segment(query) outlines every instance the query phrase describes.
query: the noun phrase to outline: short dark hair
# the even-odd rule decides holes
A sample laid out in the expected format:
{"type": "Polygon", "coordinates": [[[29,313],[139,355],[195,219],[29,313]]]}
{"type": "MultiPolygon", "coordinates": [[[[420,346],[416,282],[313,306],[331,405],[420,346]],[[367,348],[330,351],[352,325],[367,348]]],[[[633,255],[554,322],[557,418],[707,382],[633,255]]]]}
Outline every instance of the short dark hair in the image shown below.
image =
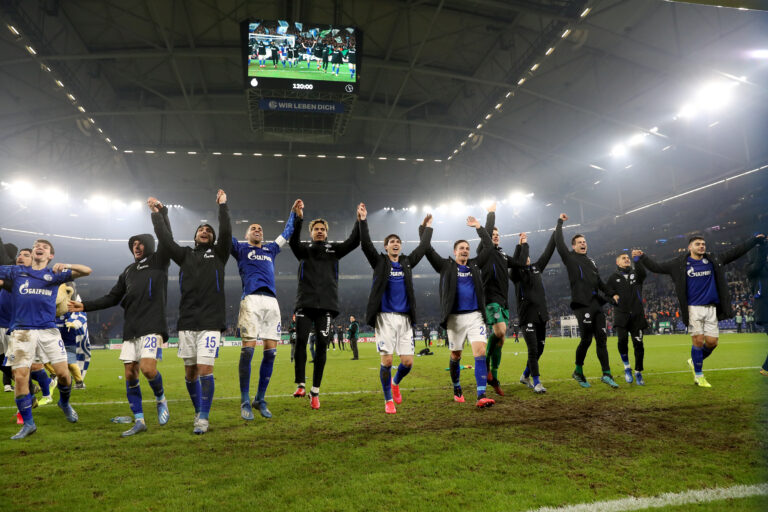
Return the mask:
{"type": "Polygon", "coordinates": [[[32,249],[30,248],[23,248],[18,250],[17,256],[22,252],[32,252],[32,249]]]}
{"type": "Polygon", "coordinates": [[[467,243],[467,245],[469,245],[468,241],[462,239],[455,241],[453,248],[455,252],[457,246],[462,243],[467,243]]]}
{"type": "Polygon", "coordinates": [[[705,240],[702,236],[698,235],[693,235],[695,236],[690,237],[688,241],[688,245],[697,240],[701,240],[705,241],[705,240]]]}
{"type": "Polygon", "coordinates": [[[499,231],[498,227],[494,226],[491,231],[492,234],[495,230],[497,232],[499,231]]]}
{"type": "Polygon", "coordinates": [[[571,245],[573,245],[578,238],[585,238],[583,234],[578,233],[574,235],[571,240],[571,245]]]}
{"type": "Polygon", "coordinates": [[[46,244],[50,247],[50,251],[52,255],[55,254],[54,248],[53,244],[49,241],[45,239],[38,239],[34,242],[35,244],[40,243],[46,244]]]}
{"type": "Polygon", "coordinates": [[[310,233],[316,224],[320,223],[324,225],[326,229],[326,231],[329,231],[329,227],[328,223],[325,219],[320,218],[316,219],[315,219],[310,222],[309,227],[310,233]]]}
{"type": "Polygon", "coordinates": [[[398,235],[394,234],[391,234],[387,236],[384,241],[384,246],[386,247],[391,239],[396,239],[402,243],[402,241],[398,235]]]}

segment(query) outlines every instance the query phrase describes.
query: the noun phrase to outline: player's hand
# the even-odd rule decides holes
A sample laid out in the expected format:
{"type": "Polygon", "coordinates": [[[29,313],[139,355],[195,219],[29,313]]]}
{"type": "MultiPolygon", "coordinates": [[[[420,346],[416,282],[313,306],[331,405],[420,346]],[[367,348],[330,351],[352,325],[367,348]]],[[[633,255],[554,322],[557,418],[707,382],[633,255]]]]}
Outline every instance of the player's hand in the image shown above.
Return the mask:
{"type": "Polygon", "coordinates": [[[643,255],[643,251],[638,249],[633,249],[631,253],[631,254],[633,258],[637,257],[641,257],[643,255]]]}
{"type": "Polygon", "coordinates": [[[759,238],[761,241],[765,239],[765,234],[758,234],[755,236],[758,240],[759,238]]]}
{"type": "Polygon", "coordinates": [[[220,188],[217,192],[216,200],[217,204],[226,204],[227,200],[227,197],[225,192],[221,189],[220,188]]]}
{"type": "Polygon", "coordinates": [[[68,312],[84,312],[84,306],[82,302],[80,302],[69,300],[67,306],[68,312]]]}
{"type": "Polygon", "coordinates": [[[519,244],[521,245],[525,243],[527,243],[527,235],[525,232],[521,232],[519,235],[519,244]]]}
{"type": "Polygon", "coordinates": [[[303,200],[299,199],[298,198],[294,204],[295,206],[295,210],[294,210],[299,218],[303,219],[303,213],[304,205],[303,200]]]}
{"type": "Polygon", "coordinates": [[[366,220],[367,214],[367,210],[364,204],[365,203],[360,203],[357,208],[357,216],[358,220],[366,220]]]}
{"type": "Polygon", "coordinates": [[[159,212],[162,208],[163,206],[161,202],[155,198],[150,196],[147,200],[147,204],[152,212],[155,213],[159,212]]]}
{"type": "Polygon", "coordinates": [[[52,268],[53,273],[60,273],[64,271],[64,270],[71,269],[71,265],[70,264],[60,263],[56,263],[52,268]]]}
{"type": "Polygon", "coordinates": [[[496,210],[497,205],[496,201],[493,201],[487,208],[487,210],[489,213],[497,211],[496,210]]]}
{"type": "Polygon", "coordinates": [[[466,221],[467,226],[476,228],[476,229],[481,227],[481,225],[478,220],[474,217],[473,216],[469,216],[468,218],[467,216],[467,223],[466,221]]]}
{"type": "Polygon", "coordinates": [[[618,304],[619,300],[619,295],[614,295],[613,298],[616,304],[618,304]]]}
{"type": "Polygon", "coordinates": [[[565,213],[561,213],[559,216],[559,219],[563,221],[567,221],[569,217],[565,213]]]}
{"type": "Polygon", "coordinates": [[[422,222],[422,226],[427,227],[431,227],[432,225],[433,217],[431,213],[429,214],[427,214],[422,222]]]}

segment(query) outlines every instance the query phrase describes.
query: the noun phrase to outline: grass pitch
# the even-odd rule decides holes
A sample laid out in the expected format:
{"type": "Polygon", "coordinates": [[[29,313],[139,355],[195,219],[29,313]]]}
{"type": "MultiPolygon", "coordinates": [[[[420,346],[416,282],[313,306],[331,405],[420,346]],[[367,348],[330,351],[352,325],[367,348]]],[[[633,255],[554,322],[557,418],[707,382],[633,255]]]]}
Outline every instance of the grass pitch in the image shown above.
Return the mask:
{"type": "MultiPolygon", "coordinates": [[[[525,344],[506,340],[500,374],[506,394],[492,409],[475,410],[473,370],[461,372],[467,404],[454,404],[447,373],[448,349],[434,346],[435,355],[416,358],[415,367],[401,387],[404,398],[396,416],[385,415],[378,375],[379,359],[372,344],[361,344],[361,360],[351,361],[351,351],[330,350],[319,411],[310,410],[308,400],[289,397],[294,389],[289,345],[280,346],[268,398],[274,419],[245,422],[239,418],[238,348],[223,348],[216,366],[216,391],[209,433],[200,437],[192,435],[193,410],[184,385],[182,364],[173,350],[166,350],[161,366],[171,414],[170,424],[158,427],[151,392],[142,376],[148,432],[129,439],[118,438],[129,425],[111,424],[110,417],[129,414],[118,351],[94,351],[85,391],[73,391],[73,402],[81,420],[70,425],[53,404],[33,410],[39,431],[24,442],[7,439],[18,430],[13,421],[15,409],[11,393],[0,394],[0,458],[6,463],[0,493],[1,510],[126,510],[306,510],[519,510],[742,484],[767,482],[766,445],[768,438],[768,380],[757,372],[768,351],[766,335],[725,335],[704,368],[713,389],[696,389],[686,363],[690,342],[687,336],[646,336],[646,387],[624,384],[615,338],[608,339],[614,374],[621,387],[615,391],[598,382],[599,367],[592,347],[584,370],[594,387],[584,391],[570,377],[576,339],[549,338],[541,360],[542,380],[549,392],[538,397],[517,382],[525,363],[525,344]]],[[[661,509],[671,511],[768,510],[766,496],[661,509]]],[[[251,389],[255,392],[260,354],[255,357],[251,389]]],[[[462,364],[475,364],[469,355],[462,364]]]]}

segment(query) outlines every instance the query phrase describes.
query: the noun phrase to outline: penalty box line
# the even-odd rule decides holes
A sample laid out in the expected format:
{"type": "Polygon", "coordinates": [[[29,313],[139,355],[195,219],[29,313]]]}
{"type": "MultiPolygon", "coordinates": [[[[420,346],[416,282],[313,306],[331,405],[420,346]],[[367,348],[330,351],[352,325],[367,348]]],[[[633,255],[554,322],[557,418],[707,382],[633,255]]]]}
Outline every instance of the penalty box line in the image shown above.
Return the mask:
{"type": "Polygon", "coordinates": [[[528,512],[620,512],[701,503],[768,495],[768,483],[751,485],[738,485],[730,487],[724,487],[679,492],[675,493],[671,492],[651,497],[628,497],[619,499],[557,507],[545,507],[534,509],[528,512]]]}
{"type": "MultiPolygon", "coordinates": [[[[382,393],[381,389],[371,390],[341,391],[323,393],[324,396],[338,396],[382,393]]],[[[127,400],[120,401],[86,402],[71,402],[73,406],[125,405],[127,400]]],[[[707,372],[722,371],[738,371],[755,370],[761,368],[758,366],[752,366],[748,367],[720,368],[713,368],[707,369],[707,372]]],[[[407,388],[402,389],[406,391],[430,391],[447,389],[450,386],[437,386],[435,387],[407,388]]],[[[654,372],[642,372],[646,375],[661,375],[690,373],[690,370],[682,370],[680,371],[654,372]]],[[[266,395],[265,398],[293,398],[293,394],[275,394],[273,395],[266,395]]],[[[240,396],[231,396],[229,397],[215,397],[215,400],[241,400],[240,396]]],[[[178,399],[167,399],[168,403],[184,402],[188,402],[190,398],[182,398],[178,399]]],[[[573,379],[552,379],[547,382],[556,382],[558,383],[569,382],[573,379]]],[[[0,410],[15,410],[18,408],[15,406],[0,406],[0,410]]],[[[141,403],[155,403],[155,399],[145,399],[141,403]]],[[[601,377],[587,378],[587,380],[599,381],[601,377]]],[[[512,383],[501,383],[504,384],[514,384],[512,383]]]]}

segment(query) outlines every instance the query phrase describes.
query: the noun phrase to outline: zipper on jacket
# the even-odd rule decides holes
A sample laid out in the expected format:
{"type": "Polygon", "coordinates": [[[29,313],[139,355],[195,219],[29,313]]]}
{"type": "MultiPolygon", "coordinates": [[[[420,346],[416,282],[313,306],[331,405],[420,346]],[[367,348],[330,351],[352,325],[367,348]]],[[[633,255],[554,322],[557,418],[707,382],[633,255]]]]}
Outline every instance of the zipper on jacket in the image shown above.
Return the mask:
{"type": "Polygon", "coordinates": [[[153,297],[152,296],[152,279],[150,276],[149,283],[149,298],[153,297]]]}
{"type": "Polygon", "coordinates": [[[304,265],[304,261],[301,261],[300,266],[300,280],[303,280],[303,273],[304,265]]]}
{"type": "Polygon", "coordinates": [[[183,275],[183,271],[180,271],[179,278],[179,286],[180,292],[182,289],[183,275]]]}
{"type": "Polygon", "coordinates": [[[579,265],[580,277],[583,280],[584,279],[583,272],[581,265],[579,265]]]}
{"type": "Polygon", "coordinates": [[[216,286],[217,292],[220,292],[219,276],[218,269],[215,270],[216,282],[216,286]]]}

